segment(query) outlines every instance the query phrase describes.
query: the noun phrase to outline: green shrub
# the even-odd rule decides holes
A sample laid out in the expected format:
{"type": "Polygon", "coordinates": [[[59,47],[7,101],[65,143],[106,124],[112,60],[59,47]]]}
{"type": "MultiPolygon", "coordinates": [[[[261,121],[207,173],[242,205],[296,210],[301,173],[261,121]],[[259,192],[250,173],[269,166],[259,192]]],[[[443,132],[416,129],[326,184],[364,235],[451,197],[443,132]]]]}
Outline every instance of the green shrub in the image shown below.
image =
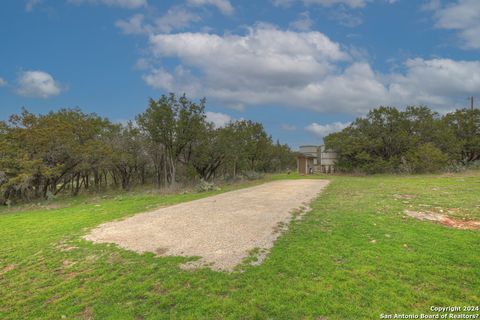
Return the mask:
{"type": "Polygon", "coordinates": [[[262,179],[264,177],[264,173],[253,171],[248,171],[243,173],[246,179],[251,180],[255,180],[262,179]]]}
{"type": "Polygon", "coordinates": [[[452,173],[456,173],[464,171],[467,169],[465,165],[460,162],[456,162],[448,165],[445,169],[448,172],[452,173]]]}
{"type": "Polygon", "coordinates": [[[475,160],[477,161],[474,161],[470,163],[468,163],[467,168],[470,169],[476,169],[474,170],[480,169],[480,160],[475,160]]]}
{"type": "Polygon", "coordinates": [[[432,143],[425,143],[417,148],[408,152],[406,158],[406,164],[411,168],[411,172],[418,173],[436,172],[440,171],[446,167],[448,163],[448,156],[442,152],[439,148],[435,147],[432,143]]]}
{"type": "Polygon", "coordinates": [[[446,171],[449,172],[453,173],[460,172],[467,170],[479,170],[480,168],[480,160],[475,161],[464,164],[468,161],[465,160],[465,162],[456,162],[451,164],[446,167],[446,171]]]}
{"type": "Polygon", "coordinates": [[[197,187],[197,191],[200,192],[216,191],[220,190],[220,188],[216,186],[213,182],[209,182],[202,179],[197,187]]]}

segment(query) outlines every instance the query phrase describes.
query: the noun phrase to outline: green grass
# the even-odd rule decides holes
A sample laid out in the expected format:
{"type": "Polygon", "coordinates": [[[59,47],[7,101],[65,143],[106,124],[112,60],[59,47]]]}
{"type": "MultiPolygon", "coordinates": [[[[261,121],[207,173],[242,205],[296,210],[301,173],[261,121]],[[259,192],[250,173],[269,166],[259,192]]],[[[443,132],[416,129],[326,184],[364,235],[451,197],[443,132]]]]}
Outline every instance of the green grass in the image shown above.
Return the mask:
{"type": "MultiPolygon", "coordinates": [[[[312,203],[312,211],[301,220],[292,222],[287,232],[281,236],[262,265],[254,267],[243,267],[244,272],[225,273],[202,269],[194,271],[182,271],[177,265],[189,259],[178,257],[156,257],[152,254],[141,255],[108,245],[95,245],[81,239],[88,229],[101,223],[161,206],[195,199],[216,193],[171,195],[137,193],[108,197],[86,197],[69,202],[64,199],[59,209],[42,208],[31,210],[25,207],[19,212],[10,209],[0,215],[0,319],[7,319],[252,319],[378,319],[380,313],[429,313],[429,306],[480,305],[480,231],[464,231],[403,217],[403,210],[441,210],[458,218],[480,219],[480,176],[477,171],[464,174],[448,176],[412,176],[332,177],[332,182],[324,193],[312,203]]],[[[300,178],[296,175],[268,177],[268,180],[300,178]]]]}

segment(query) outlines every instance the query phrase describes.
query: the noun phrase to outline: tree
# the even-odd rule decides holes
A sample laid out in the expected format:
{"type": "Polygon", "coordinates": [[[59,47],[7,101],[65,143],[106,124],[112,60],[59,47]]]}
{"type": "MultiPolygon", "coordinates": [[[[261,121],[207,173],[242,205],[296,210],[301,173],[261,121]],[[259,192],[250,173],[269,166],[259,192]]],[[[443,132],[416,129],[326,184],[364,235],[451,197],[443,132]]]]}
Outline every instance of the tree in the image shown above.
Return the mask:
{"type": "Polygon", "coordinates": [[[7,123],[3,122],[2,129],[3,138],[0,147],[0,152],[3,156],[0,165],[0,171],[4,172],[6,180],[1,187],[5,199],[26,199],[41,196],[47,198],[49,194],[57,194],[65,188],[76,178],[77,183],[76,192],[80,187],[80,179],[88,185],[88,180],[84,177],[91,170],[92,164],[91,160],[97,151],[103,150],[103,146],[96,142],[102,141],[98,138],[111,126],[109,121],[101,118],[94,114],[84,114],[78,109],[61,109],[59,111],[37,116],[23,109],[20,115],[12,115],[7,123]]]}
{"type": "Polygon", "coordinates": [[[204,111],[206,100],[204,99],[197,104],[187,99],[185,94],[178,99],[173,93],[168,96],[162,95],[158,101],[151,99],[147,110],[136,118],[139,125],[153,143],[162,148],[164,152],[163,163],[156,166],[161,167],[169,173],[164,175],[165,183],[175,184],[177,179],[176,174],[178,161],[187,160],[180,157],[182,154],[188,158],[189,151],[195,140],[199,131],[205,124],[205,115],[204,111]]]}
{"type": "Polygon", "coordinates": [[[296,166],[296,159],[293,152],[287,144],[282,144],[277,140],[276,144],[272,144],[269,149],[267,159],[269,160],[267,165],[267,171],[277,172],[281,172],[287,170],[285,169],[290,169],[296,166]]]}
{"type": "Polygon", "coordinates": [[[144,139],[139,129],[133,126],[133,125],[130,121],[125,127],[119,126],[116,127],[116,131],[111,141],[112,159],[111,164],[112,162],[113,173],[118,176],[121,183],[122,188],[126,190],[130,188],[135,177],[139,178],[141,183],[145,184],[145,173],[147,162],[144,139]]]}
{"type": "Polygon", "coordinates": [[[460,148],[459,155],[464,163],[467,163],[480,160],[480,110],[476,109],[462,109],[448,114],[444,117],[444,121],[447,125],[455,134],[457,144],[460,148]]]}
{"type": "MultiPolygon", "coordinates": [[[[406,168],[416,167],[421,158],[418,152],[423,151],[427,152],[443,166],[445,166],[444,156],[439,157],[438,152],[444,155],[447,160],[454,161],[458,158],[459,147],[453,130],[445,124],[440,115],[423,106],[417,107],[411,106],[402,111],[392,107],[380,107],[369,112],[366,117],[356,119],[352,124],[340,132],[328,135],[324,138],[327,148],[336,150],[339,156],[337,166],[340,170],[349,171],[359,170],[370,173],[402,171],[406,168]],[[409,161],[416,162],[410,166],[409,161]]],[[[436,166],[430,166],[436,170],[436,166]]]]}
{"type": "Polygon", "coordinates": [[[448,160],[448,156],[444,153],[438,148],[433,145],[433,143],[426,143],[421,145],[417,148],[409,150],[406,155],[407,163],[409,167],[409,172],[418,173],[437,172],[444,168],[447,164],[448,160]]]}
{"type": "Polygon", "coordinates": [[[190,162],[199,176],[206,181],[211,180],[215,175],[217,171],[223,163],[229,150],[228,151],[228,146],[223,139],[224,137],[222,134],[224,130],[223,128],[215,129],[212,124],[208,124],[201,130],[199,130],[194,143],[189,150],[189,156],[190,162]]]}
{"type": "Polygon", "coordinates": [[[189,182],[194,181],[199,177],[206,180],[214,180],[222,169],[225,177],[228,170],[233,169],[233,175],[250,171],[272,171],[281,169],[293,156],[287,145],[274,145],[261,124],[245,120],[232,122],[224,128],[216,128],[205,120],[205,98],[196,104],[183,96],[178,98],[172,94],[150,102],[145,112],[137,116],[137,123],[115,124],[93,113],[87,114],[77,108],[60,110],[37,115],[24,110],[18,115],[13,115],[6,121],[0,121],[0,203],[9,203],[13,201],[26,201],[36,198],[49,198],[63,192],[76,195],[84,190],[95,191],[109,187],[129,189],[138,184],[156,183],[173,184],[183,181],[189,182]]]}

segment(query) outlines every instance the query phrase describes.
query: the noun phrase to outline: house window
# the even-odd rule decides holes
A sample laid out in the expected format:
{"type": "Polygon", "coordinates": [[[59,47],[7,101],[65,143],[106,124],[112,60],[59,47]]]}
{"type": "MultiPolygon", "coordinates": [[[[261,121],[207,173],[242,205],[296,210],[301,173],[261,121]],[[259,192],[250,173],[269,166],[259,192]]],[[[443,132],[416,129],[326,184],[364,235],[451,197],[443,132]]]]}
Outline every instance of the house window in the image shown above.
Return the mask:
{"type": "Polygon", "coordinates": [[[314,158],[313,163],[315,165],[319,164],[317,162],[317,158],[314,158]]]}

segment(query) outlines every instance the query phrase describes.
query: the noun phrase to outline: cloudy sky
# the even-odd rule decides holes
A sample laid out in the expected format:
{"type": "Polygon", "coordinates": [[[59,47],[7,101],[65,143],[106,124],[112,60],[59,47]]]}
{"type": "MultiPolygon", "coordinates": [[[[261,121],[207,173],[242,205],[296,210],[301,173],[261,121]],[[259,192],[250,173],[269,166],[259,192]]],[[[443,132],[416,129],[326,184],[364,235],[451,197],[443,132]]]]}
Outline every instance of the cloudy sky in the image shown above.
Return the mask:
{"type": "Polygon", "coordinates": [[[327,133],[340,130],[353,119],[380,105],[404,106],[425,104],[442,113],[467,104],[467,96],[475,95],[480,99],[480,0],[474,0],[254,0],[180,0],[1,0],[0,9],[0,120],[20,111],[22,106],[34,112],[45,112],[62,107],[79,107],[88,112],[95,112],[116,121],[127,121],[145,109],[149,97],[158,98],[161,94],[170,92],[185,93],[193,99],[207,97],[209,119],[220,126],[232,119],[250,119],[262,122],[273,137],[296,147],[302,144],[318,144],[327,133]]]}

